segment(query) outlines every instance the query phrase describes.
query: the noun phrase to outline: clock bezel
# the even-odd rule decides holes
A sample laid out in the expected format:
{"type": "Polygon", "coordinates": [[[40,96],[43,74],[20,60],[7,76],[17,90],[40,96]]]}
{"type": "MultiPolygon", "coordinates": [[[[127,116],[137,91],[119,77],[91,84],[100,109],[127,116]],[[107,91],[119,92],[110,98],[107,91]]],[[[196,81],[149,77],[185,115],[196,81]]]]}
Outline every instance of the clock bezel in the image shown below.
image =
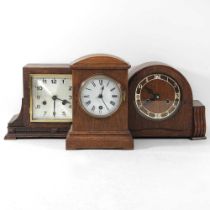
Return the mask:
{"type": "Polygon", "coordinates": [[[121,84],[116,80],[111,77],[106,75],[107,74],[94,74],[87,78],[83,81],[82,82],[79,89],[79,103],[83,111],[89,115],[90,116],[95,118],[102,119],[109,117],[115,114],[119,109],[122,103],[123,99],[123,92],[121,84]],[[93,79],[91,78],[102,77],[100,76],[105,77],[109,79],[115,83],[118,87],[120,91],[120,98],[118,107],[113,111],[105,115],[95,115],[91,113],[87,110],[86,109],[83,105],[83,104],[81,100],[81,90],[82,92],[84,85],[89,81],[93,79]]]}
{"type": "MultiPolygon", "coordinates": [[[[145,118],[154,121],[162,121],[172,117],[178,112],[181,103],[182,97],[181,89],[178,82],[172,77],[166,74],[162,73],[154,73],[146,75],[143,79],[139,81],[135,89],[135,106],[139,114],[143,116],[145,118]],[[151,76],[154,76],[154,78],[153,78],[147,82],[142,86],[142,88],[150,82],[154,80],[157,80],[157,78],[155,78],[155,75],[161,75],[165,76],[170,79],[175,83],[178,88],[180,96],[179,99],[178,104],[174,110],[166,116],[161,118],[154,118],[145,114],[143,111],[141,111],[137,103],[136,94],[137,96],[136,92],[138,87],[142,82],[143,81],[147,78],[151,76]]],[[[171,84],[163,79],[159,78],[158,79],[168,83],[168,84],[174,88],[171,84]]],[[[144,109],[148,110],[150,112],[149,110],[144,107],[144,109]]],[[[163,113],[167,112],[168,111],[164,111],[163,113]]],[[[139,93],[140,97],[141,97],[141,92],[140,95],[139,93]]],[[[169,110],[171,107],[168,108],[168,109],[169,110]]],[[[152,112],[150,113],[154,113],[156,112],[152,112]]]]}
{"type": "Polygon", "coordinates": [[[33,74],[29,74],[29,78],[30,82],[29,81],[30,97],[29,110],[30,122],[33,123],[33,122],[38,123],[71,123],[72,121],[72,117],[68,119],[46,119],[40,120],[42,119],[34,120],[33,117],[33,98],[32,93],[33,95],[32,80],[34,78],[41,78],[39,77],[45,78],[49,78],[53,77],[58,78],[69,77],[70,80],[72,80],[72,75],[70,74],[61,74],[55,73],[49,74],[51,73],[41,74],[37,74],[31,73],[33,74]]]}

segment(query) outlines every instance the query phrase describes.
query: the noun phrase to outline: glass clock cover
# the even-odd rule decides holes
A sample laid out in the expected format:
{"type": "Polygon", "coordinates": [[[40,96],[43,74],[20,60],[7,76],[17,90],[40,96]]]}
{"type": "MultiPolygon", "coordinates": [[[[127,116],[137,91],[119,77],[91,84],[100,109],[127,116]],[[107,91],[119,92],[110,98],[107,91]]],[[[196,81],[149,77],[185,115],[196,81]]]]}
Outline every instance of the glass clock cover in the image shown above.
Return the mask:
{"type": "Polygon", "coordinates": [[[30,114],[31,122],[70,122],[72,119],[72,84],[71,75],[58,74],[58,75],[53,74],[51,75],[39,75],[33,74],[35,75],[31,75],[31,93],[30,114]]]}
{"type": "Polygon", "coordinates": [[[122,93],[121,88],[119,83],[113,79],[107,76],[103,75],[97,75],[87,79],[87,80],[82,83],[80,90],[80,102],[81,106],[89,115],[100,118],[107,117],[111,115],[118,110],[122,100],[122,93]]]}

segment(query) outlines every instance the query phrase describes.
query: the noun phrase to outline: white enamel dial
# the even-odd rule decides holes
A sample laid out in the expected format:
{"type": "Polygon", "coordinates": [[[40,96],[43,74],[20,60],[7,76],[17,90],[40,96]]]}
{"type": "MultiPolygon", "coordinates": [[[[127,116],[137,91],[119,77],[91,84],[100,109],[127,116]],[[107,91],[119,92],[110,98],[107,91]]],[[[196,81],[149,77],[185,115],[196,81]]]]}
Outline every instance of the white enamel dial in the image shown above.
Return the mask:
{"type": "Polygon", "coordinates": [[[122,91],[118,82],[111,78],[107,76],[103,75],[97,75],[87,79],[87,80],[82,83],[80,90],[80,102],[82,107],[86,112],[92,116],[101,118],[109,116],[118,110],[122,100],[122,91]]]}
{"type": "Polygon", "coordinates": [[[31,75],[31,112],[30,114],[32,122],[70,122],[72,118],[72,82],[71,75],[57,74],[49,74],[37,75],[33,74],[35,75],[31,75]]]}

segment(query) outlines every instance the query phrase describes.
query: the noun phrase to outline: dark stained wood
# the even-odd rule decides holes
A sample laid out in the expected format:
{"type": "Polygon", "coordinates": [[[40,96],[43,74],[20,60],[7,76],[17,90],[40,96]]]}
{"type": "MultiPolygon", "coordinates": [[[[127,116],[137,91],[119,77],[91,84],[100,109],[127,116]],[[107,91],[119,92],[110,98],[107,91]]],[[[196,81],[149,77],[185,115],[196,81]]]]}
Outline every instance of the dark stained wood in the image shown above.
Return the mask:
{"type": "Polygon", "coordinates": [[[24,87],[23,94],[22,105],[21,110],[19,114],[14,116],[13,117],[8,124],[8,132],[5,137],[6,140],[20,139],[39,138],[65,138],[68,131],[70,127],[71,123],[67,123],[57,122],[53,123],[39,122],[30,122],[30,116],[29,112],[30,102],[30,74],[71,74],[71,70],[69,68],[69,64],[29,64],[23,67],[23,89],[24,87]]]}
{"type": "Polygon", "coordinates": [[[162,65],[155,65],[149,66],[141,69],[132,76],[129,81],[129,128],[133,136],[137,138],[152,137],[192,137],[193,129],[193,104],[192,93],[191,88],[188,82],[182,74],[176,70],[168,66],[162,65]],[[157,73],[158,73],[167,75],[174,79],[178,84],[181,90],[181,103],[179,107],[177,112],[172,116],[164,120],[155,121],[146,118],[141,115],[138,111],[135,104],[135,90],[138,84],[146,76],[157,73]]]}
{"type": "Polygon", "coordinates": [[[194,100],[193,103],[193,131],[192,138],[193,140],[202,139],[206,139],[205,135],[206,131],[206,126],[205,111],[205,107],[200,101],[196,100],[194,100]]]}
{"type": "Polygon", "coordinates": [[[120,59],[107,55],[95,55],[93,56],[89,56],[85,58],[73,63],[70,68],[72,70],[73,98],[73,123],[72,128],[69,132],[67,136],[66,143],[66,149],[96,148],[104,148],[133,149],[133,140],[131,135],[128,129],[128,99],[127,95],[128,77],[128,71],[129,65],[120,59]],[[92,117],[85,112],[80,105],[79,100],[79,90],[81,85],[83,81],[92,76],[97,74],[109,76],[121,84],[121,88],[125,94],[125,99],[122,103],[118,110],[112,115],[108,117],[104,118],[96,118],[92,117]]]}

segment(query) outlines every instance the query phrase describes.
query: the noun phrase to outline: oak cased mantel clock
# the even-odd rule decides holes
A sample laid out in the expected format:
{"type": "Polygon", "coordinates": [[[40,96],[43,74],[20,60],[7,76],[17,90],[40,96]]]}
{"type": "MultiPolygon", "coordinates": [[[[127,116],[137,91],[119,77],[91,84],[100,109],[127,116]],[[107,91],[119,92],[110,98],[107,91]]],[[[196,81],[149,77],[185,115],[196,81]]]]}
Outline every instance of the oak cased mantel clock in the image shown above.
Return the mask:
{"type": "Polygon", "coordinates": [[[193,139],[204,139],[206,130],[205,113],[205,107],[198,101],[193,101],[192,92],[190,85],[184,76],[178,71],[173,68],[166,65],[151,65],[138,70],[135,74],[130,77],[129,82],[129,128],[134,138],[157,137],[185,137],[193,139]]]}
{"type": "Polygon", "coordinates": [[[12,118],[8,125],[8,132],[4,139],[32,138],[65,138],[68,130],[72,121],[72,80],[70,71],[69,64],[29,64],[23,67],[23,82],[24,96],[22,100],[22,107],[20,113],[12,118]]]}
{"type": "Polygon", "coordinates": [[[128,69],[130,66],[126,62],[119,58],[108,55],[91,55],[82,58],[74,62],[70,67],[72,72],[73,98],[73,125],[67,136],[66,143],[66,149],[98,148],[125,149],[133,149],[133,140],[129,130],[128,129],[128,94],[127,90],[128,80],[128,69]]]}

